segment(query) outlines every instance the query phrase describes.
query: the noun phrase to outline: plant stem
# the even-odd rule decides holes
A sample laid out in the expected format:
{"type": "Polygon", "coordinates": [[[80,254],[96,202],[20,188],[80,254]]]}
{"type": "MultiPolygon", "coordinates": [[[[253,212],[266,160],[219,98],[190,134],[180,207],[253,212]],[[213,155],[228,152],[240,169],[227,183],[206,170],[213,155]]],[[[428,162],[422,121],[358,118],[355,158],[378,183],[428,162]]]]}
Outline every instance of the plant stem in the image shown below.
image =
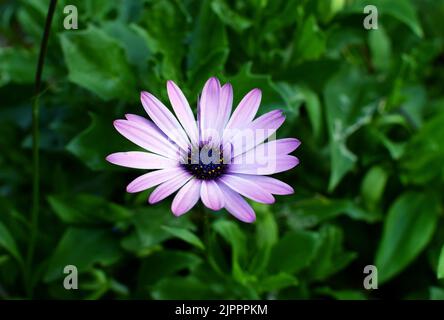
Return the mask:
{"type": "Polygon", "coordinates": [[[26,264],[26,279],[25,279],[28,296],[32,297],[33,286],[33,282],[31,278],[31,271],[38,232],[38,225],[40,194],[39,149],[40,136],[39,127],[39,102],[43,68],[46,54],[52,19],[55,11],[57,0],[51,0],[48,10],[43,37],[41,43],[40,50],[35,79],[35,98],[32,108],[32,154],[33,166],[32,189],[32,199],[31,224],[28,252],[26,264]]]}

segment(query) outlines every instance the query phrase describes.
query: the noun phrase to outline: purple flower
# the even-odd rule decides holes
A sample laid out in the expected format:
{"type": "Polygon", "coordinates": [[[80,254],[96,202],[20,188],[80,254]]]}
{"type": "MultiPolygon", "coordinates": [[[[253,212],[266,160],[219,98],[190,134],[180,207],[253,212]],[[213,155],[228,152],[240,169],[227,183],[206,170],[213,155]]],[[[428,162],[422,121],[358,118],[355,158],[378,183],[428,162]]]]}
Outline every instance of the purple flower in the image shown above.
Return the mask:
{"type": "Polygon", "coordinates": [[[201,199],[205,206],[213,210],[219,210],[224,208],[239,220],[250,223],[255,221],[255,212],[243,197],[262,203],[270,204],[275,201],[273,194],[284,195],[294,193],[293,187],[268,175],[288,170],[296,166],[299,162],[297,158],[289,154],[301,144],[296,138],[274,139],[276,130],[282,125],[285,119],[281,110],[275,110],[255,118],[261,99],[261,90],[252,89],[241,101],[232,114],[233,90],[230,84],[220,85],[219,80],[213,77],[205,83],[198,105],[198,118],[196,122],[188,102],[181,90],[172,80],[167,82],[168,95],[176,117],[154,96],[146,91],[141,93],[142,105],[152,120],[128,113],[125,120],[115,120],[114,125],[119,133],[148,152],[137,151],[113,153],[105,159],[110,162],[117,165],[139,169],[154,170],[138,177],[127,186],[127,192],[138,192],[157,186],[149,197],[149,204],[157,203],[177,191],[172,204],[172,211],[177,217],[188,211],[201,199]]]}

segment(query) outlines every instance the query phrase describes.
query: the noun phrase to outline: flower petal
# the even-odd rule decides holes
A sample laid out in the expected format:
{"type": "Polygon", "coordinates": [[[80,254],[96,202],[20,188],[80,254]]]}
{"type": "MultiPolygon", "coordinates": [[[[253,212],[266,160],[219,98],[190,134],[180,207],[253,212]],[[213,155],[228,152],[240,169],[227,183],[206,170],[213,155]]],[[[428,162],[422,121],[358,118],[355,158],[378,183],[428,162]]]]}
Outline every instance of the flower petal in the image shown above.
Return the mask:
{"type": "Polygon", "coordinates": [[[255,184],[259,187],[272,194],[281,195],[288,195],[294,193],[294,189],[289,185],[277,179],[267,176],[254,175],[242,174],[234,174],[237,176],[250,181],[255,184]]]}
{"type": "Polygon", "coordinates": [[[242,198],[239,194],[235,192],[224,184],[222,182],[219,186],[224,197],[224,206],[227,211],[241,221],[245,222],[250,223],[254,222],[256,218],[255,213],[251,206],[248,204],[246,200],[242,198]]]}
{"type": "Polygon", "coordinates": [[[276,202],[273,196],[262,188],[251,181],[244,178],[242,176],[236,175],[224,174],[219,180],[235,191],[246,197],[258,202],[263,203],[270,204],[276,202]]]}
{"type": "Polygon", "coordinates": [[[250,150],[242,154],[238,155],[233,158],[232,163],[239,164],[250,164],[260,162],[265,163],[268,158],[276,158],[280,156],[285,155],[293,151],[300,145],[300,141],[298,139],[290,138],[281,139],[270,141],[266,143],[261,144],[250,150]]]}
{"type": "Polygon", "coordinates": [[[224,203],[223,199],[223,195],[222,195],[218,185],[215,181],[211,180],[206,181],[205,179],[203,182],[202,180],[201,191],[201,198],[206,207],[216,211],[220,210],[223,207],[224,203]]]}
{"type": "Polygon", "coordinates": [[[180,89],[173,81],[169,80],[167,83],[167,90],[170,101],[172,106],[179,121],[185,130],[189,137],[192,143],[196,145],[198,144],[198,131],[197,124],[192,111],[186,98],[180,89]]]}
{"type": "Polygon", "coordinates": [[[260,104],[262,95],[260,89],[254,89],[247,93],[244,97],[239,104],[236,109],[233,113],[225,129],[233,129],[245,127],[248,124],[253,120],[256,114],[260,104]]]}
{"type": "Polygon", "coordinates": [[[164,134],[153,122],[149,120],[144,117],[134,114],[125,114],[125,118],[129,121],[138,123],[144,125],[146,125],[153,129],[157,130],[160,134],[164,135],[164,134]]]}
{"type": "Polygon", "coordinates": [[[169,141],[154,128],[142,123],[125,120],[114,120],[114,126],[119,133],[132,142],[141,147],[149,151],[174,159],[178,158],[180,149],[171,142],[169,141]]]}
{"type": "Polygon", "coordinates": [[[174,198],[171,209],[174,215],[179,216],[189,211],[198,201],[200,197],[201,187],[201,180],[193,178],[183,186],[178,192],[174,198]]]}
{"type": "Polygon", "coordinates": [[[168,180],[175,178],[179,174],[183,172],[183,169],[180,167],[175,167],[159,170],[153,171],[145,174],[138,177],[128,184],[126,190],[130,193],[134,193],[142,191],[158,185],[168,180]]]}
{"type": "Polygon", "coordinates": [[[289,170],[299,164],[299,160],[295,157],[290,155],[285,155],[275,158],[265,158],[258,162],[249,164],[245,163],[233,163],[229,165],[228,170],[229,173],[240,173],[258,175],[268,175],[277,173],[289,170]]]}
{"type": "Polygon", "coordinates": [[[211,136],[216,131],[215,124],[218,116],[219,108],[220,84],[217,78],[211,77],[206,83],[202,91],[200,102],[200,110],[199,114],[200,118],[200,131],[201,141],[207,142],[210,140],[211,136]]]}
{"type": "Polygon", "coordinates": [[[187,151],[189,143],[188,137],[179,123],[172,113],[168,109],[165,105],[154,96],[147,92],[141,92],[141,98],[142,104],[145,110],[153,121],[167,136],[184,150],[187,151]]]}
{"type": "Polygon", "coordinates": [[[119,152],[108,155],[106,158],[107,161],[114,164],[126,167],[141,169],[161,169],[174,167],[178,166],[178,162],[174,160],[150,153],[137,151],[132,151],[130,152],[119,152]]]}
{"type": "MultiPolygon", "coordinates": [[[[232,138],[228,140],[233,144],[233,151],[232,156],[234,157],[250,150],[270,137],[285,121],[285,117],[281,110],[274,110],[263,115],[256,119],[243,129],[234,134],[232,138]]],[[[230,137],[230,131],[227,131],[227,137],[230,137]]],[[[224,132],[224,141],[226,141],[226,135],[224,132]]]]}
{"type": "Polygon", "coordinates": [[[232,108],[233,98],[233,90],[231,84],[227,83],[221,87],[220,96],[220,109],[218,113],[216,125],[216,129],[219,134],[219,138],[221,138],[224,129],[230,117],[231,112],[232,108]]]}
{"type": "Polygon", "coordinates": [[[193,177],[186,171],[181,171],[183,172],[175,176],[176,177],[165,182],[160,185],[150,194],[149,199],[150,204],[156,203],[164,199],[176,191],[193,177]]]}

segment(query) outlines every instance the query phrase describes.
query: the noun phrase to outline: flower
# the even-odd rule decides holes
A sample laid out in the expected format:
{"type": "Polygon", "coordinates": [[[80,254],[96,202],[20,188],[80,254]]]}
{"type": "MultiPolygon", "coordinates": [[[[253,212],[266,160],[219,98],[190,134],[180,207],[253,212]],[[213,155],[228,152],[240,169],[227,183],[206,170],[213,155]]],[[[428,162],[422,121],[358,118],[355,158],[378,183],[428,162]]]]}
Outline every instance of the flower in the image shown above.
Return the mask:
{"type": "Polygon", "coordinates": [[[178,86],[172,81],[167,82],[168,96],[176,116],[160,101],[148,92],[141,92],[142,105],[152,121],[134,114],[127,114],[124,119],[114,121],[114,125],[119,133],[148,152],[138,151],[111,153],[106,159],[113,164],[138,169],[154,170],[138,177],[127,186],[127,193],[139,192],[157,186],[149,197],[149,204],[156,203],[178,191],[173,200],[171,209],[174,215],[179,216],[187,212],[201,199],[205,206],[216,211],[224,208],[239,220],[250,223],[255,221],[255,212],[243,197],[262,203],[270,204],[274,202],[274,195],[286,195],[294,192],[291,186],[268,175],[288,170],[296,166],[299,162],[297,158],[288,154],[295,150],[300,144],[299,140],[292,138],[273,140],[276,130],[283,124],[285,117],[280,110],[271,111],[255,118],[261,101],[261,91],[255,88],[246,94],[232,114],[233,91],[232,86],[228,83],[221,86],[217,78],[212,77],[206,82],[198,103],[197,122],[187,100],[178,86]]]}

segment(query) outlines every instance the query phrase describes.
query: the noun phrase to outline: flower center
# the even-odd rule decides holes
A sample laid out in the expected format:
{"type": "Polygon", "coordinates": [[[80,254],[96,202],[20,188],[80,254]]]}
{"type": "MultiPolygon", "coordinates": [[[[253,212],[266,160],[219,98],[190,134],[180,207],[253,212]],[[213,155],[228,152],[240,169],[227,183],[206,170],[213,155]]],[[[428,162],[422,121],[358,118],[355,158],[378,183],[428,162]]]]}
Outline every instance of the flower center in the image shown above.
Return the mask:
{"type": "Polygon", "coordinates": [[[203,180],[213,180],[219,177],[225,172],[228,164],[224,163],[222,148],[220,147],[213,147],[208,145],[204,145],[194,148],[190,148],[186,159],[182,164],[184,168],[198,179],[203,180]]]}

